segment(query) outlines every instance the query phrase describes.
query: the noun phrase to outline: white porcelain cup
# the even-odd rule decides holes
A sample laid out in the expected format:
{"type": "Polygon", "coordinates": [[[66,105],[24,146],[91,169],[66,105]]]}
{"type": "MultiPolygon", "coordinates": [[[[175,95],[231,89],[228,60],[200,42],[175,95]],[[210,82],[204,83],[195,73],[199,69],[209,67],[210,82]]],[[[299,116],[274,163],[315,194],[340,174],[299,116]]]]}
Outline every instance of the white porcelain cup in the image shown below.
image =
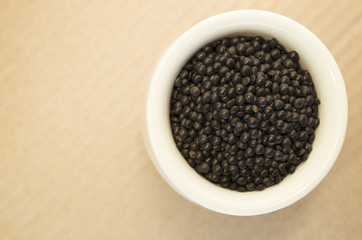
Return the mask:
{"type": "Polygon", "coordinates": [[[161,59],[153,75],[148,92],[145,112],[144,139],[147,150],[155,166],[161,175],[170,186],[185,198],[204,207],[217,212],[234,215],[255,215],[271,212],[285,207],[297,201],[313,190],[327,174],[337,158],[343,144],[347,125],[348,110],[347,97],[343,79],[339,69],[333,57],[326,47],[316,36],[303,26],[287,17],[275,13],[256,10],[242,10],[228,12],[211,17],[197,24],[185,32],[170,46],[161,59]],[[176,147],[171,131],[169,113],[171,92],[176,76],[190,57],[203,46],[215,40],[231,35],[259,35],[268,39],[274,37],[289,50],[294,50],[299,53],[301,66],[310,72],[318,95],[321,102],[319,109],[320,124],[315,133],[316,137],[313,145],[313,149],[307,160],[299,165],[294,174],[290,174],[280,183],[261,191],[245,192],[238,192],[223,188],[208,181],[191,168],[176,147]]]}

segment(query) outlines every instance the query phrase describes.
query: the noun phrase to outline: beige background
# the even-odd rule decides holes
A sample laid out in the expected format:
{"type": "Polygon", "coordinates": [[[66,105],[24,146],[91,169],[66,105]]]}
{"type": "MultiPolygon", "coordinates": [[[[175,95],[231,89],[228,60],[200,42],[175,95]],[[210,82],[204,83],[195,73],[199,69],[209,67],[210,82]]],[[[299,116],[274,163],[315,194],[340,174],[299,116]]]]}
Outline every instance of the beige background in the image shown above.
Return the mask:
{"type": "Polygon", "coordinates": [[[185,1],[10,1],[0,1],[0,240],[17,239],[195,239],[362,239],[362,113],[362,45],[362,2],[358,0],[322,1],[239,1],[185,1]],[[226,11],[247,8],[271,10],[293,18],[314,32],[329,48],[339,65],[345,80],[349,101],[349,126],[344,146],[335,166],[321,184],[305,198],[290,207],[270,214],[252,217],[233,217],[212,212],[190,203],[174,192],[156,172],[145,151],[140,128],[143,102],[148,82],[156,63],[170,43],[192,25],[209,16],[226,11]]]}

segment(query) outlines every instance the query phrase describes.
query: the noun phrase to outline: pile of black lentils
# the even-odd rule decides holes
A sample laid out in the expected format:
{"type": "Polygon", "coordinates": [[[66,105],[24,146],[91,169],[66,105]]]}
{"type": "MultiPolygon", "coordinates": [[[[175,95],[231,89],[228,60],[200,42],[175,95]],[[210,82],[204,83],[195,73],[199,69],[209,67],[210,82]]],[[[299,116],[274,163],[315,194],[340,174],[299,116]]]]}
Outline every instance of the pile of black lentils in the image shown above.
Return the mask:
{"type": "Polygon", "coordinates": [[[306,160],[312,150],[312,144],[315,138],[314,133],[319,124],[318,111],[319,101],[309,72],[300,68],[298,52],[288,51],[274,38],[267,40],[259,36],[236,36],[215,41],[199,50],[185,65],[176,78],[171,96],[170,113],[170,119],[173,136],[178,149],[191,167],[208,180],[223,187],[242,192],[246,191],[261,190],[281,182],[288,174],[292,174],[300,163],[306,160]]]}

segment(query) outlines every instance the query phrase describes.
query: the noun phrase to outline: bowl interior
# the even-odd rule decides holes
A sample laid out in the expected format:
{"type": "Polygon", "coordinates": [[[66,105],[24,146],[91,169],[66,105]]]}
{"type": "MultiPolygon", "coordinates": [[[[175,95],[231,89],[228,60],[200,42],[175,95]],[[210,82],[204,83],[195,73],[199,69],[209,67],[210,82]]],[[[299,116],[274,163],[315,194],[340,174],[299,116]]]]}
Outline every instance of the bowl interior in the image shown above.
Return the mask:
{"type": "Polygon", "coordinates": [[[154,164],[160,173],[175,190],[188,199],[214,211],[236,215],[254,215],[273,211],[289,205],[306,195],[323,179],[334,163],[342,146],[345,134],[347,121],[347,101],[344,83],[338,67],[329,51],[319,39],[308,30],[293,20],[277,14],[263,11],[251,10],[243,10],[221,14],[207,19],[194,26],[177,39],[165,53],[156,69],[150,85],[146,109],[146,144],[154,164]],[[176,147],[171,133],[169,118],[169,109],[170,95],[176,76],[187,61],[196,51],[206,44],[218,39],[235,35],[258,35],[268,39],[274,37],[289,50],[294,50],[299,53],[301,66],[310,72],[318,95],[321,102],[319,109],[320,124],[316,131],[316,138],[313,144],[313,149],[307,161],[299,165],[294,174],[288,176],[280,183],[261,191],[247,192],[241,193],[222,188],[201,177],[196,171],[189,166],[176,147]]]}

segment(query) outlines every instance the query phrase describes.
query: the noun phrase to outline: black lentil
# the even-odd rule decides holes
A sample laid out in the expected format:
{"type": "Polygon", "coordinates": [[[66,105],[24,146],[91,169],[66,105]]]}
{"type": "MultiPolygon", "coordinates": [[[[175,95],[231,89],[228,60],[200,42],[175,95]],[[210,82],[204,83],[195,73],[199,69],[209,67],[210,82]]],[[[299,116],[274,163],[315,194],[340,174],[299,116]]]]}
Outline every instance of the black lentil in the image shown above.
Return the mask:
{"type": "Polygon", "coordinates": [[[312,145],[315,138],[314,132],[320,122],[318,116],[318,107],[320,103],[309,72],[301,68],[299,62],[299,54],[294,51],[288,51],[274,38],[269,40],[258,36],[236,36],[215,41],[199,50],[185,65],[176,78],[171,96],[170,113],[171,128],[176,146],[189,165],[208,180],[223,187],[242,192],[248,191],[261,190],[279,183],[289,174],[293,174],[300,163],[306,160],[313,149],[312,145]]]}

